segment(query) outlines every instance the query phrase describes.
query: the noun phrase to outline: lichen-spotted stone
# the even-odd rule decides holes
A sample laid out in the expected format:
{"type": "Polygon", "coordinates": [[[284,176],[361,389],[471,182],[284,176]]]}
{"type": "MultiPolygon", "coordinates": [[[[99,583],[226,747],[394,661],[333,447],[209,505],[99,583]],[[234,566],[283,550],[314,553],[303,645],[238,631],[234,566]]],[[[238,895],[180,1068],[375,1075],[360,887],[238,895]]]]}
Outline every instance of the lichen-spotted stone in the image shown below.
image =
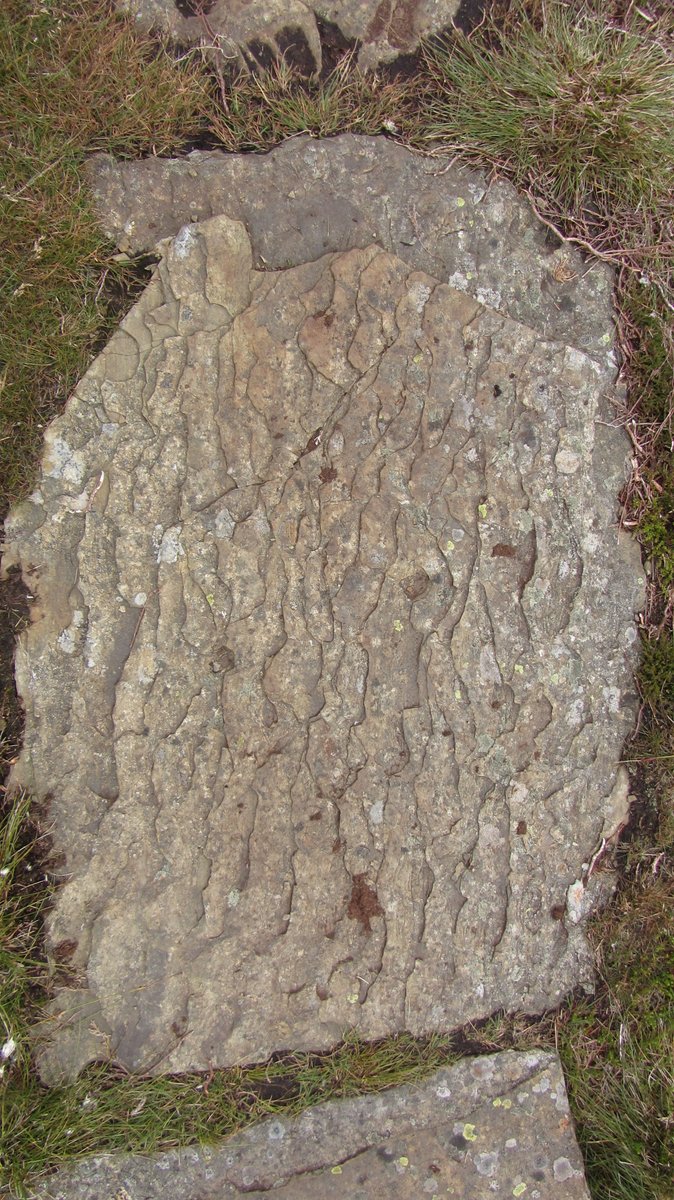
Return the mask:
{"type": "Polygon", "coordinates": [[[406,1028],[417,1035],[450,1028],[500,1009],[538,1011],[554,1004],[592,971],[582,927],[558,916],[614,811],[620,743],[631,721],[632,614],[641,586],[634,556],[614,525],[626,448],[609,422],[607,362],[535,332],[374,245],[327,255],[287,270],[257,271],[244,226],[220,216],[177,234],[148,288],[48,431],[39,489],[10,520],[8,562],[19,561],[37,605],[17,654],[17,679],[26,709],[26,743],[13,779],[51,802],[50,828],[67,864],[48,929],[52,943],[77,942],[70,961],[84,983],[58,993],[41,1061],[45,1079],[59,1078],[102,1055],[149,1072],[201,1069],[264,1058],[275,1050],[331,1047],[351,1028],[370,1039],[406,1028]]]}
{"type": "Polygon", "coordinates": [[[261,1121],[215,1146],[176,1149],[154,1154],[94,1155],[69,1165],[36,1184],[35,1193],[42,1200],[91,1200],[91,1196],[111,1197],[122,1169],[131,1195],[148,1200],[163,1200],[168,1191],[184,1200],[200,1200],[207,1195],[227,1199],[268,1200],[270,1192],[281,1200],[334,1200],[338,1197],[374,1200],[417,1200],[421,1196],[484,1200],[485,1196],[537,1196],[539,1200],[589,1200],[581,1156],[569,1116],[561,1065],[554,1054],[504,1052],[485,1058],[463,1060],[414,1085],[388,1089],[374,1095],[330,1101],[292,1117],[261,1121]],[[493,1100],[496,1091],[509,1103],[495,1106],[493,1100]],[[462,1136],[464,1127],[473,1139],[462,1136]]]}

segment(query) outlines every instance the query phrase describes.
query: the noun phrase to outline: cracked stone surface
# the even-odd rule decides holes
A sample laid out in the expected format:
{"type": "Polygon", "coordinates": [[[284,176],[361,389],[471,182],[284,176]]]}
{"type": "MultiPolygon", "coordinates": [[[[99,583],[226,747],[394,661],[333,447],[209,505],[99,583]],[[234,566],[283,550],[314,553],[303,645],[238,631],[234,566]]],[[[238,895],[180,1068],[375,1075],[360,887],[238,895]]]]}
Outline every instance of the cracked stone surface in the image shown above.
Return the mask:
{"type": "Polygon", "coordinates": [[[225,1200],[244,1195],[256,1200],[271,1193],[286,1200],[375,1200],[453,1197],[463,1200],[484,1200],[484,1196],[533,1200],[589,1200],[580,1153],[574,1137],[560,1064],[556,1056],[535,1052],[524,1054],[507,1053],[469,1060],[436,1073],[423,1083],[396,1088],[376,1095],[329,1103],[310,1109],[297,1118],[268,1120],[222,1143],[218,1148],[183,1149],[154,1156],[99,1156],[61,1171],[37,1189],[36,1195],[47,1200],[159,1200],[169,1192],[187,1200],[225,1200]]]}
{"type": "Polygon", "coordinates": [[[642,583],[637,548],[616,529],[616,497],[624,478],[626,444],[610,421],[614,363],[595,319],[581,320],[576,344],[528,326],[375,244],[321,255],[286,269],[258,270],[244,224],[219,215],[183,229],[168,243],[151,283],[48,430],[39,488],[9,521],[6,566],[19,563],[36,603],[16,656],[17,683],[26,709],[26,738],[13,782],[51,800],[50,827],[65,870],[48,931],[55,957],[70,968],[45,1025],[40,1067],[48,1082],[71,1076],[90,1059],[107,1057],[144,1072],[182,1071],[263,1059],[276,1050],[331,1048],[350,1028],[369,1039],[404,1029],[420,1035],[456,1027],[500,1009],[539,1012],[593,976],[582,924],[606,877],[587,868],[594,850],[625,820],[628,784],[617,760],[635,711],[631,684],[642,583]]]}
{"type": "Polygon", "coordinates": [[[447,28],[460,8],[460,0],[200,0],[119,0],[114,0],[120,11],[131,13],[143,28],[159,30],[181,44],[217,45],[228,58],[267,63],[282,56],[307,75],[322,69],[321,27],[325,21],[337,26],[345,39],[358,43],[358,65],[365,70],[417,49],[422,38],[447,28]],[[205,19],[199,16],[200,7],[205,19]]]}

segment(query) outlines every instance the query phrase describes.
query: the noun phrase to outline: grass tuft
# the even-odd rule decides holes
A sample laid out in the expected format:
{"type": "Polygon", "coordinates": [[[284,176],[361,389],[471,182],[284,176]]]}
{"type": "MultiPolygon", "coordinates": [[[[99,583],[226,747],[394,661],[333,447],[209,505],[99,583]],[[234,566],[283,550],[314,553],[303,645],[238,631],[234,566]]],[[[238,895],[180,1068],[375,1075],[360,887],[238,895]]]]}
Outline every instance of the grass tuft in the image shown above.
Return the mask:
{"type": "Polygon", "coordinates": [[[6,804],[0,816],[0,1036],[2,1043],[0,1054],[0,1089],[9,1077],[26,1080],[31,1067],[28,1025],[34,1006],[29,999],[36,993],[41,995],[44,971],[40,948],[42,936],[41,918],[49,899],[50,890],[37,868],[39,856],[36,852],[38,835],[30,819],[30,800],[23,792],[6,804]]]}
{"type": "MultiPolygon", "coordinates": [[[[653,720],[674,724],[674,637],[670,630],[664,630],[659,638],[644,638],[642,646],[642,659],[639,677],[640,689],[644,702],[649,706],[653,720]]],[[[672,547],[670,542],[668,557],[672,558],[672,547]]]]}
{"type": "Polygon", "coordinates": [[[44,426],[59,409],[90,361],[95,343],[115,322],[102,295],[104,282],[121,272],[96,222],[83,185],[81,166],[86,153],[101,149],[121,156],[178,151],[205,126],[211,87],[194,56],[177,62],[164,45],[137,38],[132,21],[112,18],[105,0],[46,0],[38,6],[23,0],[5,0],[0,12],[0,224],[12,234],[6,239],[0,264],[0,515],[28,489],[44,426]]]}
{"type": "Polygon", "coordinates": [[[658,207],[671,198],[674,151],[674,77],[669,53],[652,35],[646,37],[637,29],[614,27],[590,12],[575,13],[553,0],[540,26],[524,18],[494,50],[494,29],[488,23],[472,38],[455,38],[428,49],[427,60],[436,88],[428,104],[426,138],[472,150],[504,166],[522,186],[534,180],[562,206],[572,212],[607,215],[617,207],[658,207]]]}
{"type": "Polygon", "coordinates": [[[674,875],[674,755],[643,776],[642,813],[650,809],[651,830],[640,831],[625,845],[622,880],[614,903],[592,923],[599,978],[597,997],[579,1001],[562,1012],[558,1021],[558,1039],[572,1107],[593,1196],[598,1200],[670,1200],[674,1195],[674,875]]]}
{"type": "Polygon", "coordinates": [[[376,75],[364,74],[355,67],[352,54],[347,54],[326,79],[305,79],[282,60],[268,70],[253,74],[240,74],[225,85],[225,105],[213,113],[210,124],[211,133],[224,148],[231,151],[265,151],[287,138],[301,134],[323,137],[349,132],[364,135],[377,135],[385,132],[402,134],[415,123],[416,115],[415,90],[408,82],[384,82],[376,75]]]}

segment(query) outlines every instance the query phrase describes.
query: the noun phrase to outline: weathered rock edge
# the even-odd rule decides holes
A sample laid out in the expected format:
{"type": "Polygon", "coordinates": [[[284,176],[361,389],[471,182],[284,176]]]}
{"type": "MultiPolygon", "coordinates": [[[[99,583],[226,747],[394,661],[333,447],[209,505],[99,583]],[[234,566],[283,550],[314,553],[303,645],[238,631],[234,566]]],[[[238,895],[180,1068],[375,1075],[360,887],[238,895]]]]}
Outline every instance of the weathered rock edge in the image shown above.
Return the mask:
{"type": "Polygon", "coordinates": [[[328,1049],[352,1027],[369,1039],[406,1028],[420,1035],[461,1025],[501,1008],[540,1012],[593,974],[581,925],[599,879],[583,880],[594,848],[625,818],[627,782],[615,765],[635,711],[630,692],[641,576],[633,544],[615,529],[615,497],[624,473],[625,441],[608,423],[611,368],[500,315],[372,245],[276,273],[255,271],[244,227],[223,217],[183,229],[165,251],[154,279],[48,430],[40,488],[10,519],[7,563],[19,562],[37,602],[16,656],[17,683],[26,709],[25,747],[13,779],[41,798],[51,793],[55,845],[68,862],[48,931],[57,956],[82,974],[83,987],[60,990],[41,1065],[46,1079],[59,1079],[102,1055],[146,1071],[177,1071],[263,1059],[277,1049],[328,1049]]]}
{"type": "Polygon", "coordinates": [[[224,214],[244,223],[251,242],[255,267],[261,270],[279,270],[307,263],[325,254],[370,246],[374,242],[412,266],[545,335],[572,345],[613,368],[613,272],[604,262],[586,261],[568,244],[559,244],[507,181],[487,185],[483,174],[410,152],[390,140],[345,134],[331,139],[294,138],[265,155],[193,152],[185,158],[118,162],[105,154],[91,157],[86,172],[103,229],[123,251],[133,254],[151,251],[159,240],[174,236],[185,224],[224,214]]]}
{"type": "Polygon", "coordinates": [[[92,1156],[39,1185],[35,1194],[45,1200],[163,1200],[168,1194],[186,1200],[227,1200],[243,1195],[258,1200],[270,1194],[291,1200],[323,1200],[332,1196],[354,1200],[417,1200],[421,1196],[483,1200],[487,1196],[541,1200],[589,1200],[580,1153],[574,1136],[561,1068],[555,1055],[539,1052],[507,1053],[465,1061],[440,1071],[419,1084],[403,1086],[374,1095],[322,1104],[294,1118],[270,1119],[211,1148],[187,1148],[153,1156],[92,1156]]]}

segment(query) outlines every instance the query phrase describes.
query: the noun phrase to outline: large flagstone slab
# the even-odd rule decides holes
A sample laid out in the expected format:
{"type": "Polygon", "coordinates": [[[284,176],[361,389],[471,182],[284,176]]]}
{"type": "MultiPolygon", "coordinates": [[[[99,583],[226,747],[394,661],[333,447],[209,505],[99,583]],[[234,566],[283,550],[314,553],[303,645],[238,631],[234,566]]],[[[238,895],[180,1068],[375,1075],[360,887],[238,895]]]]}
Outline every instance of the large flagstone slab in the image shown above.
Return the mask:
{"type": "Polygon", "coordinates": [[[482,1200],[486,1197],[533,1200],[589,1200],[580,1153],[574,1136],[560,1064],[554,1055],[536,1052],[525,1054],[506,1053],[468,1060],[440,1071],[422,1083],[396,1088],[375,1095],[323,1104],[295,1118],[270,1119],[211,1148],[186,1148],[153,1156],[107,1155],[92,1157],[59,1172],[36,1190],[44,1200],[163,1200],[168,1195],[187,1200],[233,1200],[241,1195],[261,1200],[271,1194],[289,1200],[405,1200],[453,1198],[482,1200]]]}
{"type": "Polygon", "coordinates": [[[10,520],[7,563],[18,562],[37,603],[17,653],[17,682],[26,710],[26,739],[13,782],[50,801],[50,830],[66,866],[48,929],[54,955],[72,971],[44,1028],[43,1077],[67,1077],[92,1058],[108,1057],[140,1071],[178,1071],[261,1059],[281,1049],[326,1049],[352,1028],[368,1039],[405,1029],[420,1035],[461,1025],[503,1008],[539,1012],[593,977],[583,924],[602,877],[587,870],[595,849],[625,818],[627,783],[617,759],[634,715],[631,679],[641,578],[634,546],[616,529],[616,497],[625,471],[625,442],[611,424],[612,361],[542,334],[371,244],[279,270],[257,270],[245,226],[224,216],[186,227],[167,245],[153,280],[47,432],[40,486],[10,520]]]}

